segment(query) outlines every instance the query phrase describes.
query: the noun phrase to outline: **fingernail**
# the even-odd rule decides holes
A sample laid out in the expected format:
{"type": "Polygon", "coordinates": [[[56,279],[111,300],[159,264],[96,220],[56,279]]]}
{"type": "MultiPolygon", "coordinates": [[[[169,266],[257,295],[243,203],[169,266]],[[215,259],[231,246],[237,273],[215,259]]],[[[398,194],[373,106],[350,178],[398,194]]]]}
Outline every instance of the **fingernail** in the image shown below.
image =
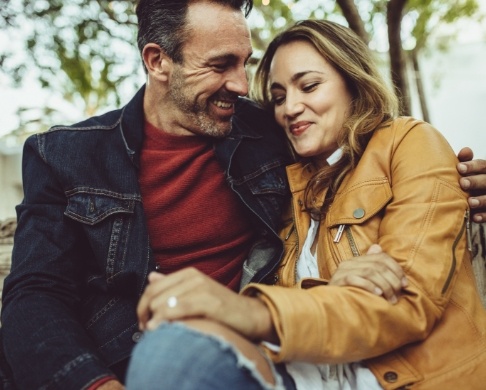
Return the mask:
{"type": "Polygon", "coordinates": [[[473,216],[473,218],[474,222],[481,223],[483,221],[483,217],[480,215],[477,215],[473,216]]]}
{"type": "Polygon", "coordinates": [[[149,330],[154,330],[157,326],[157,322],[154,320],[149,320],[146,324],[146,329],[149,330]]]}
{"type": "Polygon", "coordinates": [[[461,173],[466,173],[467,171],[467,166],[465,164],[461,163],[459,163],[458,166],[458,171],[461,173]]]}
{"type": "Polygon", "coordinates": [[[407,287],[408,285],[408,279],[405,277],[404,276],[401,280],[401,283],[402,287],[407,287]]]}
{"type": "Polygon", "coordinates": [[[376,295],[380,296],[384,293],[383,292],[380,288],[376,287],[375,286],[373,293],[376,295]]]}
{"type": "Polygon", "coordinates": [[[461,185],[463,189],[468,189],[471,185],[471,184],[470,180],[463,178],[460,181],[461,185]]]}
{"type": "Polygon", "coordinates": [[[476,207],[480,205],[480,201],[478,199],[474,198],[470,198],[469,201],[469,205],[472,207],[476,207]]]}
{"type": "Polygon", "coordinates": [[[391,304],[395,304],[397,303],[397,299],[396,296],[392,296],[389,301],[391,304]]]}

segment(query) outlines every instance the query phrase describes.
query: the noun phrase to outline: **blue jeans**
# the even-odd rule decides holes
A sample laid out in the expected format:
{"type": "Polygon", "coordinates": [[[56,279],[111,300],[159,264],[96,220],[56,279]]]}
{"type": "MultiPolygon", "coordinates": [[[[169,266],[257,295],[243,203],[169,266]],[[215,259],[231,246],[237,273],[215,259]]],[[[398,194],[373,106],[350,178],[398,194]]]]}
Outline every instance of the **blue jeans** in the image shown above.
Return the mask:
{"type": "Polygon", "coordinates": [[[273,385],[266,383],[251,361],[244,356],[231,345],[221,339],[198,332],[178,323],[164,323],[154,331],[146,332],[142,339],[134,349],[127,374],[126,385],[126,390],[150,390],[155,389],[172,390],[229,390],[296,390],[292,379],[286,371],[284,365],[272,365],[277,383],[273,385]]]}

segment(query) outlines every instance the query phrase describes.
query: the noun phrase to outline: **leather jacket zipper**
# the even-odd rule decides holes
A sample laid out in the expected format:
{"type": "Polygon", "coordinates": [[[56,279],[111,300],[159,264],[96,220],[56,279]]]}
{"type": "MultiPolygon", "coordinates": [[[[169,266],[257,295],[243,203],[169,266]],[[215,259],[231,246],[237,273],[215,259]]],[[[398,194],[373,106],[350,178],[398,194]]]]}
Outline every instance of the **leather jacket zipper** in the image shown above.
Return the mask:
{"type": "Polygon", "coordinates": [[[294,272],[294,285],[297,281],[297,265],[299,257],[299,241],[298,232],[296,228],[295,214],[295,210],[293,201],[291,205],[292,209],[292,216],[293,224],[289,231],[285,237],[285,241],[287,241],[294,232],[296,236],[296,250],[294,272]]]}
{"type": "Polygon", "coordinates": [[[466,228],[467,246],[469,251],[472,252],[472,237],[471,228],[470,215],[470,211],[471,210],[467,209],[464,218],[465,218],[466,228]]]}
{"type": "MultiPolygon", "coordinates": [[[[469,210],[467,210],[464,217],[464,221],[461,229],[458,235],[454,241],[452,248],[452,263],[448,276],[441,292],[443,294],[446,292],[449,287],[453,277],[456,267],[457,263],[456,254],[456,248],[458,243],[462,237],[464,233],[464,231],[468,229],[469,214],[469,210]]],[[[468,245],[469,247],[469,242],[468,245]]]]}
{"type": "Polygon", "coordinates": [[[345,225],[343,224],[339,226],[335,236],[333,240],[334,243],[339,243],[341,239],[344,232],[345,232],[350,246],[350,248],[354,257],[360,256],[359,250],[357,245],[352,234],[350,225],[345,225]]]}
{"type": "Polygon", "coordinates": [[[345,231],[350,247],[354,257],[356,257],[360,256],[360,253],[357,246],[351,231],[351,227],[352,226],[346,225],[345,231]]]}

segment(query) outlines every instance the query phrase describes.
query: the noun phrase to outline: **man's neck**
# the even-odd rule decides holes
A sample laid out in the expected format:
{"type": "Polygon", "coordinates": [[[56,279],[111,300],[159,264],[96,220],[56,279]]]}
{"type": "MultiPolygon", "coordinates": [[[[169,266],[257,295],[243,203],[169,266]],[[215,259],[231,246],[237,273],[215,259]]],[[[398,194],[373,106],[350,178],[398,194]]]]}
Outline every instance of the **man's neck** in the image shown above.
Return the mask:
{"type": "Polygon", "coordinates": [[[183,122],[183,114],[170,100],[167,93],[153,85],[147,84],[144,96],[144,101],[143,106],[144,110],[145,120],[152,124],[152,125],[170,135],[183,136],[194,136],[195,134],[181,125],[183,122]]]}

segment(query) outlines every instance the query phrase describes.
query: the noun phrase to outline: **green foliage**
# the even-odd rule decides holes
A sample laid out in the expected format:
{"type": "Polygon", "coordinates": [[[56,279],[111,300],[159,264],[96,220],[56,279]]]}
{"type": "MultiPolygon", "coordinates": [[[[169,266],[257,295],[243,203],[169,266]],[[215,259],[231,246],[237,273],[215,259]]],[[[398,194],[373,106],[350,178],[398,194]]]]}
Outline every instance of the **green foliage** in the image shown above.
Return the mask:
{"type": "Polygon", "coordinates": [[[91,115],[101,107],[120,104],[120,97],[117,91],[123,83],[138,84],[137,75],[141,66],[135,44],[136,22],[133,7],[134,1],[99,1],[73,0],[67,2],[59,0],[46,1],[42,0],[10,0],[0,12],[0,26],[4,32],[13,36],[19,34],[23,37],[24,49],[22,56],[14,55],[14,51],[19,52],[18,47],[8,51],[0,51],[2,70],[14,84],[21,84],[29,70],[36,69],[36,77],[42,87],[54,89],[61,93],[65,100],[69,101],[81,108],[84,114],[91,115]]]}
{"type": "MultiPolygon", "coordinates": [[[[477,0],[454,0],[448,1],[426,0],[409,0],[407,4],[407,14],[414,19],[414,27],[411,32],[411,34],[415,40],[415,49],[419,50],[424,48],[429,44],[431,35],[438,26],[446,24],[452,24],[462,18],[471,18],[478,15],[479,7],[477,0]]],[[[444,42],[440,42],[440,46],[443,46],[444,42]]]]}
{"type": "MultiPolygon", "coordinates": [[[[143,74],[136,42],[136,19],[134,11],[135,0],[34,0],[1,0],[0,13],[0,34],[9,36],[11,41],[21,42],[21,46],[0,47],[0,75],[14,85],[21,85],[32,72],[42,87],[55,91],[78,108],[81,117],[118,105],[127,98],[120,91],[124,90],[131,94],[143,81],[143,74]]],[[[346,24],[346,20],[336,1],[294,0],[255,0],[255,6],[250,19],[256,59],[260,56],[271,38],[280,30],[296,20],[307,18],[330,19],[346,24]]],[[[411,31],[403,31],[402,38],[411,40],[419,50],[431,44],[430,37],[435,28],[441,24],[452,24],[461,18],[474,16],[478,9],[478,0],[408,0],[405,18],[411,31]]],[[[389,0],[355,0],[355,4],[370,36],[374,47],[373,37],[386,36],[386,11],[389,0]]],[[[42,115],[47,122],[56,108],[47,108],[42,115]]],[[[18,113],[23,116],[25,110],[18,113]]]]}

